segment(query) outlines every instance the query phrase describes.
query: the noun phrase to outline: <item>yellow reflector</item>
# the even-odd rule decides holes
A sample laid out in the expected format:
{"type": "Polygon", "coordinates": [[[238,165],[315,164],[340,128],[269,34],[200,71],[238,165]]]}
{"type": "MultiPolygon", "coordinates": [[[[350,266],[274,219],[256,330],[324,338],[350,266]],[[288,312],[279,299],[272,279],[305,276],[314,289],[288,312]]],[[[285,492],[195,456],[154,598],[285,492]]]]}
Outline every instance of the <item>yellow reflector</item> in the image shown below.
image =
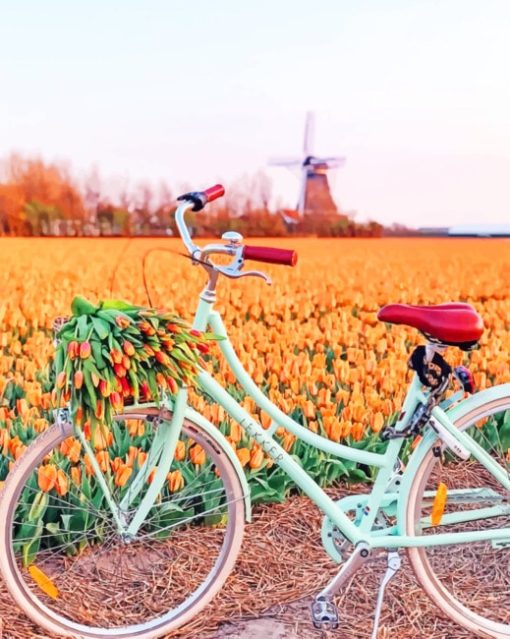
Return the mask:
{"type": "Polygon", "coordinates": [[[432,525],[435,526],[439,525],[443,516],[446,504],[447,498],[447,486],[441,482],[438,486],[433,505],[432,507],[431,520],[432,525]]]}
{"type": "Polygon", "coordinates": [[[52,581],[44,572],[34,565],[30,565],[28,570],[32,578],[42,591],[54,600],[58,598],[59,592],[57,588],[52,581]]]}

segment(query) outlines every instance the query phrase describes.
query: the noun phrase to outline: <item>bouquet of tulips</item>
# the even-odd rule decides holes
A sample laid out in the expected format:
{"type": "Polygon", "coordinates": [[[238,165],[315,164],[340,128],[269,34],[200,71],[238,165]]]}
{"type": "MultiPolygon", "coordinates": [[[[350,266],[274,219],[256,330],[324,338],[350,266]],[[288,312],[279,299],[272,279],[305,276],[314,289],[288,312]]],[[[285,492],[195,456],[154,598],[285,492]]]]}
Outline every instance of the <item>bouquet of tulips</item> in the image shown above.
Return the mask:
{"type": "Polygon", "coordinates": [[[71,305],[72,317],[61,326],[56,336],[57,341],[55,365],[57,404],[69,403],[74,424],[80,427],[86,423],[111,425],[114,414],[122,410],[125,402],[153,400],[157,402],[161,389],[175,393],[180,386],[194,383],[199,365],[204,364],[200,356],[209,352],[211,342],[216,336],[191,329],[182,319],[163,311],[133,305],[117,300],[107,300],[94,305],[82,297],[75,297],[71,305]]]}

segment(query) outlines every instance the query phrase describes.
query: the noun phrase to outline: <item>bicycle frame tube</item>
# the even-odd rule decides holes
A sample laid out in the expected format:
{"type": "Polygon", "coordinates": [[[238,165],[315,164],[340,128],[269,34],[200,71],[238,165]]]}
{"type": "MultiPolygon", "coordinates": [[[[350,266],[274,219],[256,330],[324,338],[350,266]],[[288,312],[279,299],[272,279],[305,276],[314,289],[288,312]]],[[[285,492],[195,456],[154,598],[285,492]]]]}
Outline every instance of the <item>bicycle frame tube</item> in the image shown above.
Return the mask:
{"type": "Polygon", "coordinates": [[[432,416],[444,426],[457,440],[462,445],[508,490],[510,490],[510,479],[508,473],[504,471],[498,463],[471,437],[457,428],[455,426],[446,413],[440,407],[435,407],[432,412],[432,416]]]}
{"type": "MultiPolygon", "coordinates": [[[[217,334],[224,338],[218,343],[227,362],[246,393],[252,397],[260,408],[267,412],[277,426],[282,426],[307,443],[325,452],[339,457],[379,468],[380,470],[367,504],[370,511],[362,528],[358,528],[337,505],[302,468],[272,437],[275,429],[264,430],[211,376],[204,371],[200,372],[198,379],[200,386],[225,409],[266,452],[343,532],[354,543],[366,540],[384,495],[389,480],[404,440],[397,439],[390,442],[384,454],[377,454],[342,445],[312,432],[289,417],[271,402],[260,390],[242,366],[229,340],[223,323],[218,313],[212,310],[213,305],[212,301],[201,298],[195,321],[198,329],[205,330],[208,326],[217,334]]],[[[397,428],[405,428],[417,405],[423,398],[418,380],[414,378],[409,392],[404,403],[400,419],[397,423],[397,428]]]]}
{"type": "Polygon", "coordinates": [[[147,515],[153,506],[160,491],[165,481],[173,460],[176,446],[182,428],[187,401],[187,388],[181,388],[178,392],[175,402],[173,415],[170,422],[164,421],[159,427],[166,429],[162,450],[159,456],[159,464],[152,482],[138,507],[134,516],[127,529],[126,534],[134,537],[143,523],[147,515]]]}
{"type": "MultiPolygon", "coordinates": [[[[336,443],[309,430],[285,414],[264,395],[243,367],[228,337],[220,316],[213,308],[212,298],[202,294],[192,327],[204,331],[209,327],[222,338],[218,343],[223,355],[244,391],[272,418],[273,423],[267,431],[219,384],[205,371],[200,371],[198,377],[199,384],[261,447],[317,505],[352,543],[364,542],[375,548],[419,547],[465,543],[486,540],[509,540],[510,529],[474,531],[465,533],[441,533],[425,536],[402,535],[396,526],[391,528],[391,534],[386,534],[382,531],[371,532],[371,528],[377,513],[388,496],[386,489],[404,439],[391,439],[384,454],[373,453],[336,443]],[[272,438],[277,426],[281,426],[305,442],[325,452],[341,458],[379,468],[372,492],[365,498],[369,513],[359,527],[353,523],[338,504],[330,498],[294,459],[272,438]]],[[[172,462],[176,443],[181,430],[187,403],[187,393],[180,390],[175,403],[173,420],[165,432],[164,441],[158,440],[161,459],[165,458],[165,463],[159,466],[154,481],[137,511],[128,529],[128,534],[136,534],[153,504],[172,462]]],[[[468,436],[458,430],[445,411],[436,406],[432,415],[469,450],[496,477],[510,489],[508,477],[502,477],[503,471],[481,447],[468,436]]],[[[414,376],[395,427],[399,431],[407,426],[418,404],[425,400],[418,377],[414,376]]],[[[408,484],[413,481],[414,473],[405,473],[404,478],[408,484]]],[[[425,441],[430,445],[430,436],[425,441]]],[[[419,448],[426,445],[424,440],[419,448]]]]}
{"type": "MultiPolygon", "coordinates": [[[[345,459],[368,465],[384,468],[393,467],[399,451],[388,450],[383,454],[374,453],[343,445],[316,434],[299,424],[284,413],[267,398],[253,381],[243,367],[227,337],[224,325],[217,311],[211,311],[209,318],[209,323],[212,330],[226,339],[219,342],[219,346],[229,365],[245,392],[253,398],[259,407],[263,409],[278,425],[282,426],[305,442],[323,451],[345,459]]],[[[414,379],[402,410],[404,418],[398,426],[404,429],[410,417],[421,397],[418,380],[414,379]]]]}

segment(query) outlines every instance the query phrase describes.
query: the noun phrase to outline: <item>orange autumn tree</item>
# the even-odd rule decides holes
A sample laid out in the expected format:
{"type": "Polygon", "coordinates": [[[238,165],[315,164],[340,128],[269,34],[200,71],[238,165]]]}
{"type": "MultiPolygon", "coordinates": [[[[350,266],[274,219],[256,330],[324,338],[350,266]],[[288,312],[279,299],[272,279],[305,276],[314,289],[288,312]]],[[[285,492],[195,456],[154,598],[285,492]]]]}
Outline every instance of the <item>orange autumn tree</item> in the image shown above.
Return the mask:
{"type": "Polygon", "coordinates": [[[21,235],[59,234],[67,235],[82,234],[86,218],[86,214],[82,196],[65,166],[54,163],[48,163],[39,158],[24,158],[17,154],[13,154],[2,164],[0,174],[0,234],[21,235]]]}

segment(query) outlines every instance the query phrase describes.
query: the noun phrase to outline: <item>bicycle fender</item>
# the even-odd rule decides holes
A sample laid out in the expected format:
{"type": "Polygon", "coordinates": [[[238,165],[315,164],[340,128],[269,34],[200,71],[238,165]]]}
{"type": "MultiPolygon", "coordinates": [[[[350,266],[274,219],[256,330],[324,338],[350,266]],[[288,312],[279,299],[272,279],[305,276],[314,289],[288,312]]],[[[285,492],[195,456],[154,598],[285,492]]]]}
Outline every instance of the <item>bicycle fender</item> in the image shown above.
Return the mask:
{"type": "MultiPolygon", "coordinates": [[[[405,519],[409,494],[414,478],[419,467],[431,447],[437,439],[437,434],[428,428],[421,441],[413,452],[404,472],[399,493],[397,508],[397,524],[399,534],[404,534],[403,528],[405,519]]],[[[462,427],[463,418],[476,409],[489,402],[507,397],[510,397],[510,383],[495,386],[478,392],[470,396],[452,407],[446,411],[450,419],[455,423],[462,427]]]]}
{"type": "Polygon", "coordinates": [[[218,428],[198,412],[188,406],[185,410],[185,418],[203,428],[216,447],[226,454],[234,467],[240,481],[243,490],[245,510],[245,519],[249,524],[252,520],[251,511],[251,491],[245,474],[239,460],[232,447],[218,428]]]}

